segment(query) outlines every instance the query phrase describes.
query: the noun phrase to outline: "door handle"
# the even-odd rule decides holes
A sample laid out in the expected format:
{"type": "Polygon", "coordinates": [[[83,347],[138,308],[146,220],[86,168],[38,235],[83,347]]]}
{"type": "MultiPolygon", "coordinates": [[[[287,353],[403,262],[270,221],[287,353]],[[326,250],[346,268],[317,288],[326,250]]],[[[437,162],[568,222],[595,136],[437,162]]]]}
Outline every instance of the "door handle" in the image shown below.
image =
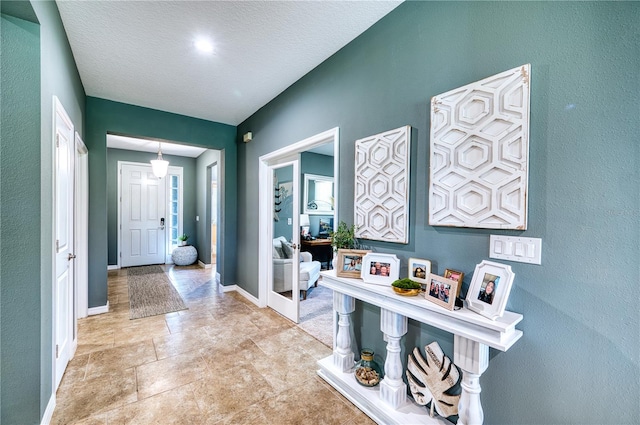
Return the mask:
{"type": "Polygon", "coordinates": [[[292,247],[294,250],[299,248],[299,247],[298,245],[294,243],[292,246],[292,247]]]}
{"type": "Polygon", "coordinates": [[[69,253],[68,256],[68,261],[72,261],[71,260],[76,258],[76,255],[75,254],[69,253]]]}
{"type": "Polygon", "coordinates": [[[163,230],[165,226],[165,219],[164,217],[160,219],[160,229],[163,230]]]}

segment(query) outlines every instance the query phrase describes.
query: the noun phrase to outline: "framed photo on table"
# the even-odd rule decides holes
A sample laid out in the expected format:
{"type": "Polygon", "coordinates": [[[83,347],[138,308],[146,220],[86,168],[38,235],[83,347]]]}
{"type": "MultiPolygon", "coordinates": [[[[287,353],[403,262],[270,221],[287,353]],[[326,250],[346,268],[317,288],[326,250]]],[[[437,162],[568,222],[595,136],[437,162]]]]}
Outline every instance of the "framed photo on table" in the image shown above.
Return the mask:
{"type": "Polygon", "coordinates": [[[363,265],[361,273],[361,278],[367,283],[390,286],[393,282],[399,278],[399,274],[400,262],[397,256],[391,254],[369,253],[363,257],[363,265]]]}
{"type": "Polygon", "coordinates": [[[464,273],[462,272],[450,269],[445,269],[444,277],[450,279],[455,280],[458,282],[458,286],[456,296],[457,297],[459,296],[463,281],[464,273]]]}
{"type": "Polygon", "coordinates": [[[360,278],[363,262],[363,257],[368,253],[372,251],[368,250],[361,250],[339,249],[337,253],[336,276],[340,277],[355,278],[360,278]]]}
{"type": "Polygon", "coordinates": [[[453,310],[455,305],[456,293],[457,293],[459,284],[456,280],[449,279],[435,274],[430,274],[428,287],[425,293],[425,299],[449,310],[453,310]]]}
{"type": "Polygon", "coordinates": [[[431,261],[423,259],[409,258],[408,263],[408,278],[422,285],[422,292],[426,291],[429,281],[429,277],[431,273],[431,261]]]}
{"type": "Polygon", "coordinates": [[[502,264],[484,260],[476,266],[466,299],[468,308],[473,311],[492,320],[495,320],[503,315],[515,275],[509,265],[502,264]]]}

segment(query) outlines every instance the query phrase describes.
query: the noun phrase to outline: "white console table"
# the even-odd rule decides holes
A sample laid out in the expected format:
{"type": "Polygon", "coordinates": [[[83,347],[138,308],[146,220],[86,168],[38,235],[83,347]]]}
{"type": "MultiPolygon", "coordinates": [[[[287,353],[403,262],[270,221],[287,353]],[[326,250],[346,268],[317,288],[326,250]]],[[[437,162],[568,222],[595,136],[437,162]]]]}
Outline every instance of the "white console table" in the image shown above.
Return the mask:
{"type": "Polygon", "coordinates": [[[489,346],[505,352],[522,337],[522,332],[514,327],[524,317],[520,314],[506,311],[502,318],[492,321],[465,308],[449,311],[420,297],[403,297],[395,294],[390,286],[367,284],[361,280],[336,277],[335,270],[321,272],[322,279],[319,284],[333,290],[333,308],[338,317],[338,323],[334,330],[334,349],[332,355],[318,362],[319,367],[318,374],[379,424],[451,424],[443,418],[437,417],[431,418],[426,407],[418,405],[407,396],[407,387],[403,380],[400,339],[407,333],[407,318],[453,333],[454,337],[454,363],[463,371],[462,390],[459,405],[459,425],[483,424],[483,413],[480,398],[481,387],[478,380],[489,364],[489,346]],[[388,346],[384,366],[384,378],[376,388],[365,387],[358,384],[353,374],[354,356],[350,334],[351,316],[355,308],[355,299],[381,307],[381,331],[388,346]]]}

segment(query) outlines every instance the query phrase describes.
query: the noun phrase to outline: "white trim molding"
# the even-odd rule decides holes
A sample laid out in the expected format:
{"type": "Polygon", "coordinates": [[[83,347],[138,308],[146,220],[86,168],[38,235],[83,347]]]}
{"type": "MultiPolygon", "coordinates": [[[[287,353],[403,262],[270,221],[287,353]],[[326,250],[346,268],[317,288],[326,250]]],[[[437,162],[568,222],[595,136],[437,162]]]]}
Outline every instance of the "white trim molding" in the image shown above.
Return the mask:
{"type": "Polygon", "coordinates": [[[225,292],[235,291],[237,292],[245,298],[257,306],[262,308],[266,306],[261,306],[258,299],[242,288],[236,285],[232,285],[230,286],[221,286],[224,293],[225,292]]]}
{"type": "Polygon", "coordinates": [[[198,259],[198,263],[199,267],[206,269],[210,269],[214,266],[211,264],[206,264],[203,262],[199,260],[198,259]]]}
{"type": "Polygon", "coordinates": [[[109,303],[107,300],[107,304],[103,306],[93,307],[92,307],[88,309],[88,314],[89,316],[107,313],[109,312],[109,303]]]}
{"type": "Polygon", "coordinates": [[[107,269],[108,271],[113,270],[119,270],[120,268],[120,266],[118,265],[108,265],[107,269]]]}
{"type": "Polygon", "coordinates": [[[56,396],[55,391],[51,396],[47,404],[47,406],[43,415],[41,423],[43,425],[49,425],[51,421],[56,405],[56,396]]]}

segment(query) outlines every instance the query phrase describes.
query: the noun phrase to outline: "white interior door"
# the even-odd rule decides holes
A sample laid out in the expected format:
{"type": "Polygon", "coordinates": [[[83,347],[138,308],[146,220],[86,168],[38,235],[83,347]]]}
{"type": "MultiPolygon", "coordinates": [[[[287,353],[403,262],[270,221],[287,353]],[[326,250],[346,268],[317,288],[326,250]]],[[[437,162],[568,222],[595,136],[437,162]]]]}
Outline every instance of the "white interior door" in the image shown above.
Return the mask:
{"type": "Polygon", "coordinates": [[[166,247],[165,204],[166,191],[165,186],[166,177],[158,179],[153,173],[150,165],[142,164],[121,164],[121,207],[120,211],[121,221],[120,266],[125,267],[155,264],[164,264],[166,247]]]}
{"type": "Polygon", "coordinates": [[[300,178],[299,167],[299,159],[297,155],[293,160],[283,161],[276,165],[272,165],[270,175],[274,194],[273,198],[271,238],[274,242],[272,249],[272,258],[268,298],[268,306],[296,323],[299,321],[299,234],[299,182],[300,178]],[[279,244],[274,240],[279,238],[287,241],[279,244]]]}
{"type": "Polygon", "coordinates": [[[74,237],[74,166],[75,148],[74,129],[73,124],[58,99],[54,97],[55,161],[54,216],[55,248],[54,320],[55,366],[55,389],[59,385],[67,365],[73,353],[74,302],[73,298],[74,288],[74,268],[69,264],[74,257],[73,251],[74,237]]]}

